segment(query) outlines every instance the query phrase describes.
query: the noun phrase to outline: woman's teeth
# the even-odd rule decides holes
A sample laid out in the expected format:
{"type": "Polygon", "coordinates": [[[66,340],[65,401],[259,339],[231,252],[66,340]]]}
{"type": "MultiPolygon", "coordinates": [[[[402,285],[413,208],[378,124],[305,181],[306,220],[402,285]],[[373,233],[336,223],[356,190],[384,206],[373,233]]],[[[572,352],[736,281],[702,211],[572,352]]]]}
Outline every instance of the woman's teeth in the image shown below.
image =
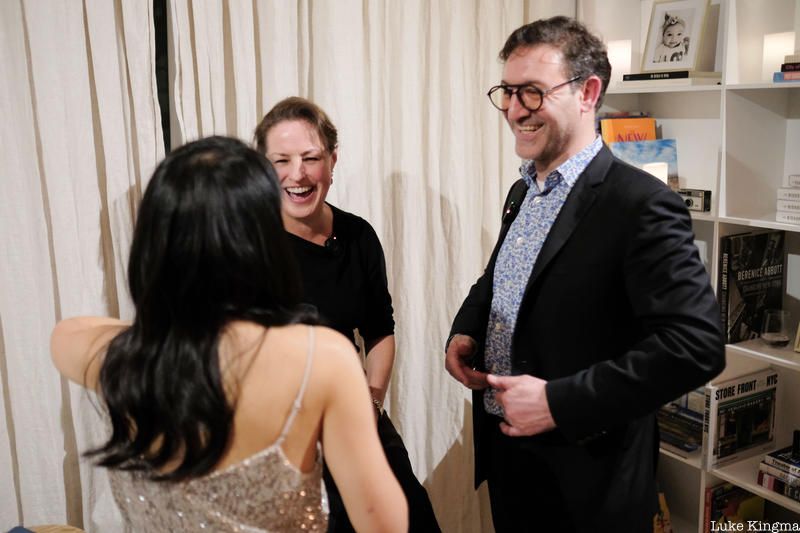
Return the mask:
{"type": "Polygon", "coordinates": [[[303,187],[288,187],[284,190],[291,196],[307,197],[313,190],[313,187],[307,186],[303,187]]]}

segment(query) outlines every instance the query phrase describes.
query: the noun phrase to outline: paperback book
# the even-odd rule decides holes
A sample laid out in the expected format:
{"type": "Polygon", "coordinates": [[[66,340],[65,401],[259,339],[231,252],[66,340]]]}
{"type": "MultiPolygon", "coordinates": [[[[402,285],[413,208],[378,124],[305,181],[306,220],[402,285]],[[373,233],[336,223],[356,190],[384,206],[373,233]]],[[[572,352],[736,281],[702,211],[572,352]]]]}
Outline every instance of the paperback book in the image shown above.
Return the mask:
{"type": "Polygon", "coordinates": [[[708,469],[766,452],[772,447],[774,440],[778,379],[778,373],[770,367],[725,381],[706,386],[705,416],[703,429],[704,453],[704,463],[708,469]]]}
{"type": "Polygon", "coordinates": [[[771,475],[759,469],[757,480],[758,484],[769,490],[787,497],[796,501],[800,501],[800,487],[791,485],[788,484],[778,477],[771,475]]]}
{"type": "Polygon", "coordinates": [[[798,455],[796,449],[793,454],[793,446],[789,446],[767,454],[764,458],[763,463],[766,465],[778,468],[793,476],[800,476],[800,455],[798,455]]]}
{"type": "Polygon", "coordinates": [[[735,343],[759,337],[764,310],[771,308],[781,308],[782,304],[784,271],[785,267],[784,249],[785,233],[781,230],[767,230],[726,236],[720,239],[720,252],[718,274],[718,296],[726,343],[735,343]]]}
{"type": "Polygon", "coordinates": [[[780,467],[777,467],[763,461],[759,465],[759,470],[782,481],[790,486],[796,487],[800,487],[800,476],[792,474],[780,467]]]}
{"type": "Polygon", "coordinates": [[[793,82],[800,81],[800,72],[797,71],[793,72],[786,72],[778,71],[773,73],[773,82],[793,82]]]}
{"type": "Polygon", "coordinates": [[[656,122],[654,118],[650,117],[633,117],[631,118],[607,118],[600,121],[601,134],[604,142],[609,145],[616,142],[623,142],[652,140],[656,140],[656,122]]]}

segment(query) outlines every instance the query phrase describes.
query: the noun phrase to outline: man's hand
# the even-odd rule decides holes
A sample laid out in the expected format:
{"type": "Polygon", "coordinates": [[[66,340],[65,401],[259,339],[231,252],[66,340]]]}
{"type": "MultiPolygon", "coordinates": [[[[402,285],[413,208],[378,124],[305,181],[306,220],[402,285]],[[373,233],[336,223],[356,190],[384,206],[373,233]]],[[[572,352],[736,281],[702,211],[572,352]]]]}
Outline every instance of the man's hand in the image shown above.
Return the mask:
{"type": "Polygon", "coordinates": [[[501,431],[508,436],[531,436],[554,429],[556,425],[550,411],[545,389],[546,381],[530,375],[510,376],[500,376],[489,374],[487,378],[488,384],[496,390],[495,398],[504,411],[506,420],[500,424],[501,431]]]}
{"type": "Polygon", "coordinates": [[[448,372],[458,381],[470,389],[476,390],[485,389],[488,385],[486,378],[487,374],[473,369],[470,362],[476,350],[476,342],[470,337],[466,335],[455,335],[450,341],[446,352],[445,367],[448,372]]]}

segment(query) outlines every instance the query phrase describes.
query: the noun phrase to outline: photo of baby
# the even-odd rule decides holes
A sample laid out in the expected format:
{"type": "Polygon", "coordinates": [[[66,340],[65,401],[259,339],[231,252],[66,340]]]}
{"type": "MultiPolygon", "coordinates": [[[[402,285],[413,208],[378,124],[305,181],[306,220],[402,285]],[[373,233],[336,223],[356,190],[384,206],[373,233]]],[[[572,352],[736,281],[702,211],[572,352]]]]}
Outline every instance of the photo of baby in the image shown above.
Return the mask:
{"type": "Polygon", "coordinates": [[[688,53],[690,40],[689,33],[686,22],[682,17],[665,12],[663,24],[660,29],[660,41],[656,47],[652,61],[657,63],[662,62],[667,62],[682,61],[688,53]]]}

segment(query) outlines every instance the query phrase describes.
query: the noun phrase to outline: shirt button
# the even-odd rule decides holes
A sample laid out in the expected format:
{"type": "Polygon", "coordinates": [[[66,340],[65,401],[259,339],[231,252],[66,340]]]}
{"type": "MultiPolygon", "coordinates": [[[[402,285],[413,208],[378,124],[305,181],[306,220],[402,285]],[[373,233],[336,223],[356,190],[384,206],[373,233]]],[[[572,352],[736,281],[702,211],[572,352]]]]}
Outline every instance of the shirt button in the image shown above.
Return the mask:
{"type": "Polygon", "coordinates": [[[516,242],[517,245],[520,245],[524,243],[524,238],[522,237],[518,237],[515,242],[516,242]]]}
{"type": "Polygon", "coordinates": [[[534,204],[539,204],[542,200],[543,199],[539,196],[538,196],[533,199],[534,204]]]}
{"type": "Polygon", "coordinates": [[[495,331],[499,331],[502,330],[502,324],[498,322],[496,322],[494,326],[495,331]]]}

